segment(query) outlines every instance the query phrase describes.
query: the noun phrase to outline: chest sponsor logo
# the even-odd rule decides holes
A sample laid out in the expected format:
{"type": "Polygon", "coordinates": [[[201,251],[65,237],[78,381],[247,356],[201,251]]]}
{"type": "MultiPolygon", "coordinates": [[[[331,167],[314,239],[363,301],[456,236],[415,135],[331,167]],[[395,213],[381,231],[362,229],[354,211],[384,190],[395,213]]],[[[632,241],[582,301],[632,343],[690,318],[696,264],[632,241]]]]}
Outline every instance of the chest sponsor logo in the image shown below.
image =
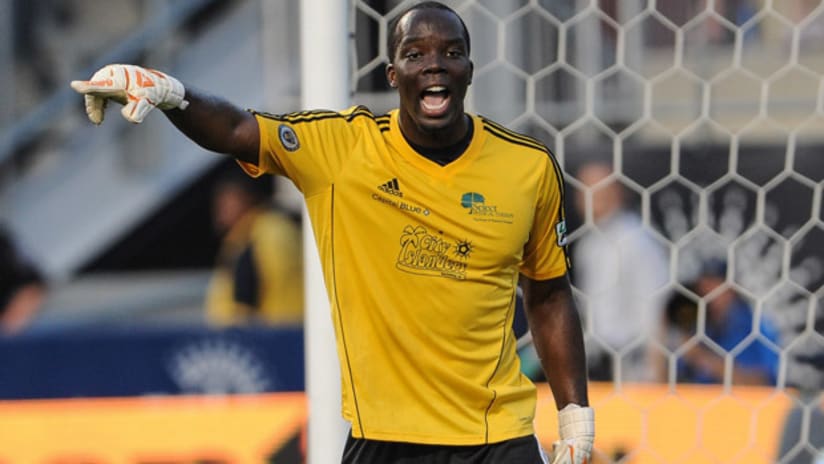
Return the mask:
{"type": "Polygon", "coordinates": [[[440,234],[432,234],[423,226],[406,225],[400,237],[400,251],[396,265],[398,269],[418,275],[452,278],[458,280],[465,280],[468,262],[473,250],[472,243],[467,240],[452,242],[446,239],[440,234]]]}
{"type": "Polygon", "coordinates": [[[495,222],[512,224],[514,220],[514,214],[510,212],[506,212],[493,205],[487,203],[483,194],[475,192],[467,192],[462,195],[460,203],[463,208],[467,209],[473,220],[481,222],[495,222]]]}

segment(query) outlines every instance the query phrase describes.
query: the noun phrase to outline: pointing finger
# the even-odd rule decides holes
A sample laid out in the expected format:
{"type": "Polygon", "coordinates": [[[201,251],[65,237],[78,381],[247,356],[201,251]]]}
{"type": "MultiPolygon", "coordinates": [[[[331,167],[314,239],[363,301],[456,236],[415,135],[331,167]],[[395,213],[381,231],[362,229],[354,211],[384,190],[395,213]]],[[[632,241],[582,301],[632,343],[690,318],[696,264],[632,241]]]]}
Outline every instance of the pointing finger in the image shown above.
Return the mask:
{"type": "Polygon", "coordinates": [[[117,97],[123,95],[125,88],[118,87],[113,79],[103,79],[101,80],[91,80],[87,81],[83,80],[73,80],[70,84],[73,89],[79,93],[84,94],[91,94],[106,97],[117,97]]]}

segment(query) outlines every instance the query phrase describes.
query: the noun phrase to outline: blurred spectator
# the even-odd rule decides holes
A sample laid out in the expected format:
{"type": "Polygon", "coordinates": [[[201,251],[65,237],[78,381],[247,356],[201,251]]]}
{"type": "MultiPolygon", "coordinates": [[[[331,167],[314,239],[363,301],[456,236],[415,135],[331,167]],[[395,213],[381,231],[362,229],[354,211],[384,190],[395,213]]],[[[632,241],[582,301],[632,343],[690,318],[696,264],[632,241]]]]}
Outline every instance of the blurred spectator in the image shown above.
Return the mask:
{"type": "Polygon", "coordinates": [[[662,327],[661,317],[665,299],[663,288],[669,279],[668,258],[663,248],[648,235],[638,214],[625,207],[625,192],[621,184],[611,177],[612,169],[608,163],[592,161],[584,164],[577,172],[577,177],[591,194],[591,203],[587,203],[587,193],[581,190],[574,204],[584,218],[588,209],[592,212],[592,225],[574,247],[573,268],[576,285],[583,292],[587,318],[587,353],[590,378],[594,380],[612,380],[618,377],[625,381],[649,381],[658,379],[664,357],[654,355],[650,343],[662,327]],[[617,362],[620,357],[620,373],[617,362]]]}
{"type": "Polygon", "coordinates": [[[252,179],[233,170],[218,182],[213,199],[213,210],[215,226],[224,237],[207,297],[207,319],[210,324],[220,326],[255,323],[266,324],[301,324],[303,317],[303,291],[302,240],[301,231],[296,219],[273,209],[270,203],[272,183],[262,179],[252,179]]]}
{"type": "Polygon", "coordinates": [[[17,249],[10,233],[0,226],[0,335],[12,335],[23,331],[34,318],[42,305],[46,292],[45,280],[35,266],[26,260],[17,249]]]}
{"type": "MultiPolygon", "coordinates": [[[[727,266],[724,261],[714,259],[705,263],[694,285],[695,293],[706,301],[705,336],[727,352],[736,349],[740,343],[751,335],[754,325],[754,315],[751,307],[726,281],[727,266]]],[[[779,333],[766,314],[762,314],[757,326],[759,337],[750,339],[734,356],[732,378],[734,384],[775,385],[777,378],[779,357],[763,340],[767,340],[777,346],[779,342],[779,333]]],[[[726,360],[704,342],[694,346],[679,358],[678,371],[679,381],[702,383],[721,383],[724,379],[726,360]]],[[[684,341],[696,333],[697,321],[697,308],[686,305],[680,311],[680,340],[684,341]]]]}

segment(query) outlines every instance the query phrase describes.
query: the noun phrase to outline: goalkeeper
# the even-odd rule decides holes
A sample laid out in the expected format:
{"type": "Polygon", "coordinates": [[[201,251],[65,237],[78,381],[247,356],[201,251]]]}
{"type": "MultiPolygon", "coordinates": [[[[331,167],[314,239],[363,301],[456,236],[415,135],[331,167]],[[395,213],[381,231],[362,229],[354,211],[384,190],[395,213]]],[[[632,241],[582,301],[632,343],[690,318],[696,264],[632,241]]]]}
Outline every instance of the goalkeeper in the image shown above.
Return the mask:
{"type": "Polygon", "coordinates": [[[342,414],[352,425],[342,459],[344,463],[584,463],[590,460],[594,436],[594,413],[588,406],[586,370],[581,326],[567,277],[563,182],[560,165],[543,144],[464,110],[464,97],[473,77],[469,33],[459,15],[438,2],[423,2],[400,14],[389,26],[387,79],[399,93],[399,108],[379,116],[360,106],[340,112],[314,111],[280,115],[243,111],[224,101],[192,90],[167,74],[130,65],[108,65],[85,81],[73,81],[72,87],[84,95],[89,118],[101,124],[108,101],[123,103],[122,115],[131,122],[140,123],[153,108],[159,108],[187,136],[206,149],[233,156],[250,176],[273,174],[288,176],[304,195],[324,273],[335,331],[342,378],[342,414]],[[511,326],[519,280],[523,290],[527,319],[559,412],[560,437],[547,458],[534,434],[535,386],[521,373],[511,326]]]}

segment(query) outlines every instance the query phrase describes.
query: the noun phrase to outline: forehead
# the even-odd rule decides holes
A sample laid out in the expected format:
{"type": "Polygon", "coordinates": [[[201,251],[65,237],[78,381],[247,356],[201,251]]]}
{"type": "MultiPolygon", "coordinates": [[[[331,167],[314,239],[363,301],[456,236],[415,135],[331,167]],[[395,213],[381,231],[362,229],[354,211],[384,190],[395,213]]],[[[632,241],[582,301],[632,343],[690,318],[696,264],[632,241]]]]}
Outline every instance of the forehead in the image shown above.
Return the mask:
{"type": "Polygon", "coordinates": [[[458,17],[450,11],[433,8],[414,10],[404,15],[399,22],[397,31],[400,43],[429,39],[438,39],[446,41],[464,41],[464,32],[463,27],[458,17]]]}

